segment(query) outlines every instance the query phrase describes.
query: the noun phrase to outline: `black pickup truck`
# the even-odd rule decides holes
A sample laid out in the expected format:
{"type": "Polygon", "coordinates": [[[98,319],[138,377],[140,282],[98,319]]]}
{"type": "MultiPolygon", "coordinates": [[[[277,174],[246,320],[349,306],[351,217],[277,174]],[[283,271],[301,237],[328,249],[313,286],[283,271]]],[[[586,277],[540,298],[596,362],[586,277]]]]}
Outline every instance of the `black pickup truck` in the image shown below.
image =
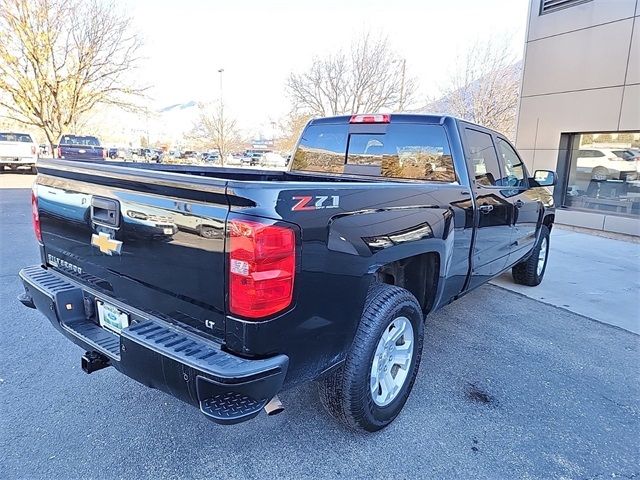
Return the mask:
{"type": "Polygon", "coordinates": [[[271,413],[280,410],[277,393],[304,382],[318,381],[321,400],[331,414],[352,427],[372,431],[385,427],[399,414],[412,388],[421,358],[425,316],[511,268],[515,282],[535,286],[543,279],[554,217],[553,200],[548,188],[557,181],[554,172],[538,171],[531,177],[513,146],[500,134],[451,117],[377,114],[315,119],[306,126],[287,172],[146,164],[111,165],[100,162],[42,161],[33,190],[33,219],[42,261],[19,272],[26,289],[19,301],[42,312],[61,333],[85,350],[81,366],[88,373],[110,365],[147,386],[158,388],[200,408],[203,414],[217,423],[235,423],[255,417],[263,408],[271,413]],[[164,235],[145,234],[135,224],[140,219],[162,220],[164,235]]]}

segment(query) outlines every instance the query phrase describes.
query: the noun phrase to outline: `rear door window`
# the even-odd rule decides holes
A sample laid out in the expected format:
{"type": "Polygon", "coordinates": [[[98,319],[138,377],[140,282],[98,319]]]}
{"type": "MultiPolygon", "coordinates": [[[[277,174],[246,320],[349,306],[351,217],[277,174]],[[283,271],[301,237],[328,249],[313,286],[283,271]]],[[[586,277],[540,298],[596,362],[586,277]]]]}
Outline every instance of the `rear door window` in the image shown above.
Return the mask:
{"type": "Polygon", "coordinates": [[[466,128],[465,130],[468,155],[468,162],[477,184],[487,186],[499,185],[499,181],[501,178],[496,152],[493,143],[491,135],[477,130],[466,128]]]}
{"type": "Polygon", "coordinates": [[[521,160],[513,148],[505,141],[500,138],[496,138],[496,143],[498,150],[501,168],[504,177],[499,182],[501,186],[522,187],[527,187],[527,182],[525,176],[525,169],[521,160]]]}
{"type": "Polygon", "coordinates": [[[292,169],[332,173],[342,173],[398,179],[452,182],[456,180],[450,148],[444,127],[437,125],[392,123],[379,133],[348,133],[349,125],[311,125],[304,133],[294,159],[292,169]]]}

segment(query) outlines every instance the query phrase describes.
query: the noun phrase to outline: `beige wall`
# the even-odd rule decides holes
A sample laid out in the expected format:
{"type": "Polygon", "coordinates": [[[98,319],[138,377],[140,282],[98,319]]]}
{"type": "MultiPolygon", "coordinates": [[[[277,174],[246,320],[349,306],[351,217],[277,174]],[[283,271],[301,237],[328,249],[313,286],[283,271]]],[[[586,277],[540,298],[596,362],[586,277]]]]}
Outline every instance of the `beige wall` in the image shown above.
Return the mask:
{"type": "MultiPolygon", "coordinates": [[[[639,0],[595,0],[539,16],[540,0],[531,0],[524,60],[523,76],[516,143],[530,169],[542,168],[557,169],[560,133],[585,132],[601,132],[627,130],[640,131],[640,16],[639,0]]],[[[596,224],[607,225],[606,218],[595,219],[596,224]]],[[[637,232],[637,220],[632,220],[633,231],[637,232]]],[[[624,233],[634,233],[623,227],[624,233]]]]}

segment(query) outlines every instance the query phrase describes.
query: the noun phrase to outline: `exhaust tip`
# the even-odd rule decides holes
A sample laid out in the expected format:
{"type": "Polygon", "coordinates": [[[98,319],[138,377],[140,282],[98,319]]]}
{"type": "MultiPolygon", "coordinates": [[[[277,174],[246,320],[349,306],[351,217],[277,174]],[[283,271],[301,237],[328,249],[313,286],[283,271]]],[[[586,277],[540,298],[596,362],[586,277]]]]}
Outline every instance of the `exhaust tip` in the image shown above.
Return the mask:
{"type": "Polygon", "coordinates": [[[268,416],[273,416],[278,414],[284,411],[284,406],[276,394],[265,406],[264,409],[268,416]]]}

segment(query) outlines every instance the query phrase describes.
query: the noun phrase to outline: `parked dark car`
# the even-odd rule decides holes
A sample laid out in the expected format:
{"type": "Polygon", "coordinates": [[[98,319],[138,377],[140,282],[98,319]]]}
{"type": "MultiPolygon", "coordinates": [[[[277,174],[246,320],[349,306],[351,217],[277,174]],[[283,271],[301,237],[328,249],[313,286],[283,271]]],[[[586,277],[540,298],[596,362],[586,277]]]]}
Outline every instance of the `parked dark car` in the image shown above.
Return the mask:
{"type": "Polygon", "coordinates": [[[203,157],[203,162],[207,163],[216,164],[221,164],[221,158],[219,154],[215,153],[211,153],[206,155],[203,157]]]}
{"type": "Polygon", "coordinates": [[[61,136],[60,140],[57,147],[57,157],[62,159],[73,160],[103,160],[107,158],[107,148],[101,146],[100,141],[94,136],[83,136],[67,134],[61,136]]]}
{"type": "Polygon", "coordinates": [[[264,154],[263,152],[257,152],[254,151],[250,152],[246,152],[241,158],[241,164],[251,166],[259,166],[263,158],[264,154]]]}
{"type": "Polygon", "coordinates": [[[137,156],[149,162],[158,162],[160,159],[162,151],[150,148],[140,148],[137,152],[137,156]]]}
{"type": "Polygon", "coordinates": [[[112,147],[108,149],[108,153],[107,154],[109,158],[113,160],[120,159],[124,159],[127,157],[127,153],[126,149],[124,149],[116,147],[112,147]]]}
{"type": "MultiPolygon", "coordinates": [[[[499,133],[451,117],[377,114],[315,119],[305,127],[287,171],[254,171],[181,165],[118,165],[94,162],[79,170],[65,160],[42,161],[33,194],[33,219],[42,261],[19,272],[26,290],[19,300],[26,306],[40,310],[61,333],[86,351],[81,366],[88,373],[110,366],[148,386],[162,390],[198,407],[208,419],[225,424],[246,421],[265,409],[270,413],[281,410],[278,392],[317,379],[322,403],[330,413],[351,427],[375,432],[395,419],[410,394],[422,356],[425,317],[509,269],[516,283],[533,286],[542,282],[547,263],[554,212],[552,196],[546,187],[555,184],[555,173],[541,170],[530,176],[515,148],[499,133]],[[118,233],[129,210],[179,226],[172,241],[138,242],[121,238],[118,233]],[[87,222],[66,218],[64,204],[53,210],[39,199],[46,189],[46,197],[60,203],[83,194],[90,205],[87,222]],[[207,236],[197,230],[207,224],[207,236]]],[[[505,312],[518,313],[517,306],[505,304],[505,312]]]]}
{"type": "Polygon", "coordinates": [[[180,156],[180,158],[185,159],[194,159],[198,157],[198,156],[197,152],[191,150],[187,150],[183,152],[182,152],[180,156]]]}

